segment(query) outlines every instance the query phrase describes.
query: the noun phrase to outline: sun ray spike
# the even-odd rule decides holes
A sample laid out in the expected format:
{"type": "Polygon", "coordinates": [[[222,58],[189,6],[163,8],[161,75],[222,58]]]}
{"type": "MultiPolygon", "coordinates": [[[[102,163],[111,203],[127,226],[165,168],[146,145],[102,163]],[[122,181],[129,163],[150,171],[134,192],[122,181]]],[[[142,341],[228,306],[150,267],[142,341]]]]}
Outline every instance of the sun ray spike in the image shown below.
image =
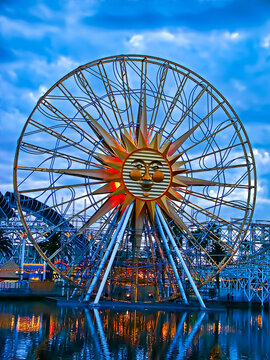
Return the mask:
{"type": "Polygon", "coordinates": [[[118,158],[98,153],[92,156],[101,163],[107,166],[109,165],[112,168],[119,171],[121,170],[123,162],[118,156],[118,158]]]}
{"type": "Polygon", "coordinates": [[[158,199],[157,198],[157,202],[164,211],[169,215],[169,211],[167,199],[166,200],[165,196],[162,197],[158,199]]]}
{"type": "Polygon", "coordinates": [[[169,203],[168,205],[169,211],[169,215],[172,220],[173,220],[180,230],[185,231],[196,243],[196,240],[188,228],[184,223],[175,210],[173,206],[169,203]]]}
{"type": "Polygon", "coordinates": [[[157,150],[159,149],[160,142],[160,138],[158,133],[155,133],[155,134],[152,139],[149,147],[157,150]]]}
{"type": "Polygon", "coordinates": [[[145,147],[144,143],[146,143],[146,147],[147,145],[147,117],[146,98],[146,93],[144,93],[143,106],[139,105],[138,113],[138,117],[137,121],[138,125],[137,130],[137,141],[139,146],[141,147],[145,147]]]}
{"type": "Polygon", "coordinates": [[[141,120],[140,129],[144,137],[147,138],[147,116],[146,99],[146,91],[144,94],[143,107],[142,112],[142,116],[141,120]]]}
{"type": "Polygon", "coordinates": [[[177,178],[175,175],[172,180],[172,186],[177,187],[187,187],[187,185],[182,181],[181,181],[178,179],[177,178]]]}
{"type": "Polygon", "coordinates": [[[114,208],[115,208],[115,200],[111,198],[110,198],[100,207],[98,211],[93,214],[80,229],[79,228],[78,234],[80,234],[94,223],[97,221],[107,213],[114,208]]]}
{"type": "Polygon", "coordinates": [[[137,218],[140,214],[144,207],[145,203],[146,202],[136,199],[135,215],[136,217],[137,218]]]}
{"type": "Polygon", "coordinates": [[[165,155],[166,156],[168,152],[171,145],[171,140],[170,142],[166,143],[163,144],[160,149],[160,152],[164,154],[162,155],[165,155]]]}
{"type": "Polygon", "coordinates": [[[121,186],[117,188],[111,193],[110,197],[118,195],[124,194],[126,191],[125,187],[123,185],[119,185],[121,186]]]}
{"type": "Polygon", "coordinates": [[[181,201],[182,198],[183,200],[183,196],[178,193],[174,189],[170,188],[167,193],[167,196],[171,199],[177,201],[181,201]]]}
{"type": "Polygon", "coordinates": [[[175,141],[172,143],[168,152],[168,156],[170,156],[174,154],[183,144],[194,132],[198,127],[200,123],[197,124],[181,136],[175,141]]]}
{"type": "Polygon", "coordinates": [[[185,163],[182,161],[177,162],[182,155],[180,154],[175,154],[177,155],[169,156],[167,157],[170,164],[172,166],[176,164],[177,164],[178,167],[183,165],[185,163]]]}
{"type": "Polygon", "coordinates": [[[129,153],[133,151],[137,148],[133,141],[133,140],[129,135],[123,134],[122,138],[127,150],[128,150],[129,153]]]}
{"type": "Polygon", "coordinates": [[[121,160],[125,160],[125,159],[128,155],[128,154],[125,150],[124,148],[120,147],[111,146],[111,148],[114,152],[121,160]]]}
{"type": "Polygon", "coordinates": [[[185,168],[184,169],[185,163],[186,162],[184,162],[180,161],[182,162],[177,162],[172,164],[170,161],[170,164],[172,168],[173,173],[175,171],[179,171],[177,170],[182,169],[184,173],[185,170],[185,172],[189,170],[185,168]]]}
{"type": "Polygon", "coordinates": [[[149,215],[149,217],[152,223],[154,222],[155,216],[155,202],[153,201],[147,201],[146,203],[149,215]]]}
{"type": "Polygon", "coordinates": [[[112,190],[112,183],[110,182],[111,183],[107,183],[96,190],[92,193],[92,195],[101,194],[106,194],[111,192],[112,190]]]}
{"type": "Polygon", "coordinates": [[[129,205],[134,201],[134,197],[130,196],[127,195],[125,198],[124,202],[122,203],[121,210],[122,211],[129,205]]]}
{"type": "Polygon", "coordinates": [[[208,180],[206,180],[194,178],[178,175],[176,176],[174,176],[173,181],[179,181],[185,184],[185,186],[209,186],[220,185],[220,183],[208,180]]]}
{"type": "Polygon", "coordinates": [[[182,174],[188,172],[188,169],[184,168],[175,168],[173,169],[172,170],[174,176],[175,176],[179,174],[182,174]]]}
{"type": "Polygon", "coordinates": [[[110,148],[118,149],[120,151],[125,152],[125,150],[120,143],[113,138],[98,122],[93,119],[91,119],[91,124],[98,136],[103,139],[110,148]]]}
{"type": "Polygon", "coordinates": [[[144,148],[148,146],[147,141],[147,140],[142,133],[141,129],[140,131],[139,129],[139,134],[138,145],[140,148],[144,148]]]}
{"type": "Polygon", "coordinates": [[[115,178],[115,177],[120,178],[121,178],[120,172],[114,169],[52,169],[50,172],[58,173],[68,175],[86,178],[91,178],[91,179],[108,181],[115,178]]]}

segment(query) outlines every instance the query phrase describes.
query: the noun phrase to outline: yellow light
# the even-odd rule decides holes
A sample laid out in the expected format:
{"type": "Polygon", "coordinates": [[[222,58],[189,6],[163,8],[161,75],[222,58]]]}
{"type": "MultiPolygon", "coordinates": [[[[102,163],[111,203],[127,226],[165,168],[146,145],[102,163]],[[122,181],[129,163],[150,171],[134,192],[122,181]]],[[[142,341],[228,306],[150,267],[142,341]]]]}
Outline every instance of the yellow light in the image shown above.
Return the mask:
{"type": "Polygon", "coordinates": [[[118,188],[120,187],[121,183],[119,182],[115,182],[115,187],[118,188]]]}

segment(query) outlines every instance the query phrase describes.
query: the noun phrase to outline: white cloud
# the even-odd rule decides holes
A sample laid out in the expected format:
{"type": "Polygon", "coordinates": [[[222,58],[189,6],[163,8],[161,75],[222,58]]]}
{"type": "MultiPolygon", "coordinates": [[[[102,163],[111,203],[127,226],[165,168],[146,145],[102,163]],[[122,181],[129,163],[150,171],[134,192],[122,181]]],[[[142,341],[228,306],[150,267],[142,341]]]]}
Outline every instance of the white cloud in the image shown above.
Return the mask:
{"type": "Polygon", "coordinates": [[[46,93],[47,89],[46,87],[41,85],[37,91],[35,92],[30,91],[28,94],[29,97],[33,103],[36,103],[40,97],[46,93]]]}
{"type": "Polygon", "coordinates": [[[188,46],[190,43],[190,36],[183,31],[182,30],[178,31],[175,33],[170,32],[166,30],[161,30],[159,31],[150,31],[139,34],[132,35],[128,42],[126,44],[131,46],[132,47],[137,48],[141,48],[149,47],[151,43],[152,44],[163,43],[173,43],[179,46],[181,45],[184,46],[188,46]]]}
{"type": "Polygon", "coordinates": [[[258,166],[263,165],[269,165],[270,163],[270,157],[269,152],[262,149],[260,149],[254,148],[253,152],[254,154],[256,163],[258,166]]]}
{"type": "Polygon", "coordinates": [[[224,38],[230,41],[236,41],[240,39],[240,34],[237,32],[235,32],[231,33],[226,31],[224,34],[224,38]]]}
{"type": "Polygon", "coordinates": [[[133,35],[129,41],[127,42],[132,46],[138,48],[143,46],[144,44],[143,45],[144,40],[144,36],[142,35],[133,35]]]}
{"type": "Polygon", "coordinates": [[[238,32],[220,31],[200,32],[178,28],[175,32],[170,31],[166,30],[154,31],[146,31],[139,34],[132,35],[127,44],[131,46],[131,47],[142,48],[154,43],[162,43],[166,42],[175,44],[177,46],[181,46],[194,48],[201,49],[200,51],[205,53],[207,47],[209,51],[209,45],[215,46],[217,48],[222,48],[230,43],[238,42],[244,38],[244,36],[238,32]]]}
{"type": "Polygon", "coordinates": [[[41,38],[50,33],[56,33],[58,27],[45,24],[39,23],[41,24],[34,24],[24,21],[16,19],[13,20],[3,16],[0,16],[0,31],[3,36],[11,37],[11,38],[15,37],[19,37],[27,39],[37,39],[41,38]]]}
{"type": "Polygon", "coordinates": [[[270,46],[270,34],[266,35],[268,36],[265,36],[261,44],[261,46],[265,48],[269,48],[270,46]]]}
{"type": "Polygon", "coordinates": [[[235,89],[239,91],[240,92],[244,92],[242,91],[246,90],[246,86],[244,85],[243,84],[243,83],[238,80],[234,79],[232,79],[232,83],[235,89]]]}

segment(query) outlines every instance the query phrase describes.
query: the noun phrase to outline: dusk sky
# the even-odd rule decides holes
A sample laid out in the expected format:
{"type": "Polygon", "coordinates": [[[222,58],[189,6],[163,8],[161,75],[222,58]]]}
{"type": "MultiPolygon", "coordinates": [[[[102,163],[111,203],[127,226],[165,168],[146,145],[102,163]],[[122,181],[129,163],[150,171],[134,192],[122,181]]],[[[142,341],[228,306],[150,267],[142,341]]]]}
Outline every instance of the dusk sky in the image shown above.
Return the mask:
{"type": "Polygon", "coordinates": [[[71,0],[59,1],[0,0],[0,24],[1,40],[0,44],[1,64],[0,100],[1,144],[0,152],[1,192],[13,191],[12,178],[13,162],[17,141],[24,124],[40,96],[64,75],[80,65],[102,57],[121,54],[145,54],[164,58],[176,62],[189,68],[203,77],[221,92],[234,108],[246,129],[253,148],[256,162],[258,179],[258,193],[254,220],[270,220],[270,125],[269,121],[270,101],[270,0],[191,0],[187,1],[133,0],[101,0],[79,1],[71,0]]]}

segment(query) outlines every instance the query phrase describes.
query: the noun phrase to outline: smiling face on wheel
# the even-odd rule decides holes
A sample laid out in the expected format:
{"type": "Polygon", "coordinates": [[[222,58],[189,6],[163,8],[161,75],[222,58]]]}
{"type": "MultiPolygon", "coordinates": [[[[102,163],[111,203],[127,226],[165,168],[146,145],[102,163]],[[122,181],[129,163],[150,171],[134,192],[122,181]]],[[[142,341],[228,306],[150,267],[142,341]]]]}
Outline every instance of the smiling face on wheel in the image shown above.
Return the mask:
{"type": "Polygon", "coordinates": [[[166,191],[170,183],[171,175],[170,166],[161,154],[157,151],[149,149],[142,149],[132,153],[126,160],[123,166],[123,173],[122,171],[123,180],[127,189],[133,196],[147,200],[157,198],[163,195],[166,191]]]}

